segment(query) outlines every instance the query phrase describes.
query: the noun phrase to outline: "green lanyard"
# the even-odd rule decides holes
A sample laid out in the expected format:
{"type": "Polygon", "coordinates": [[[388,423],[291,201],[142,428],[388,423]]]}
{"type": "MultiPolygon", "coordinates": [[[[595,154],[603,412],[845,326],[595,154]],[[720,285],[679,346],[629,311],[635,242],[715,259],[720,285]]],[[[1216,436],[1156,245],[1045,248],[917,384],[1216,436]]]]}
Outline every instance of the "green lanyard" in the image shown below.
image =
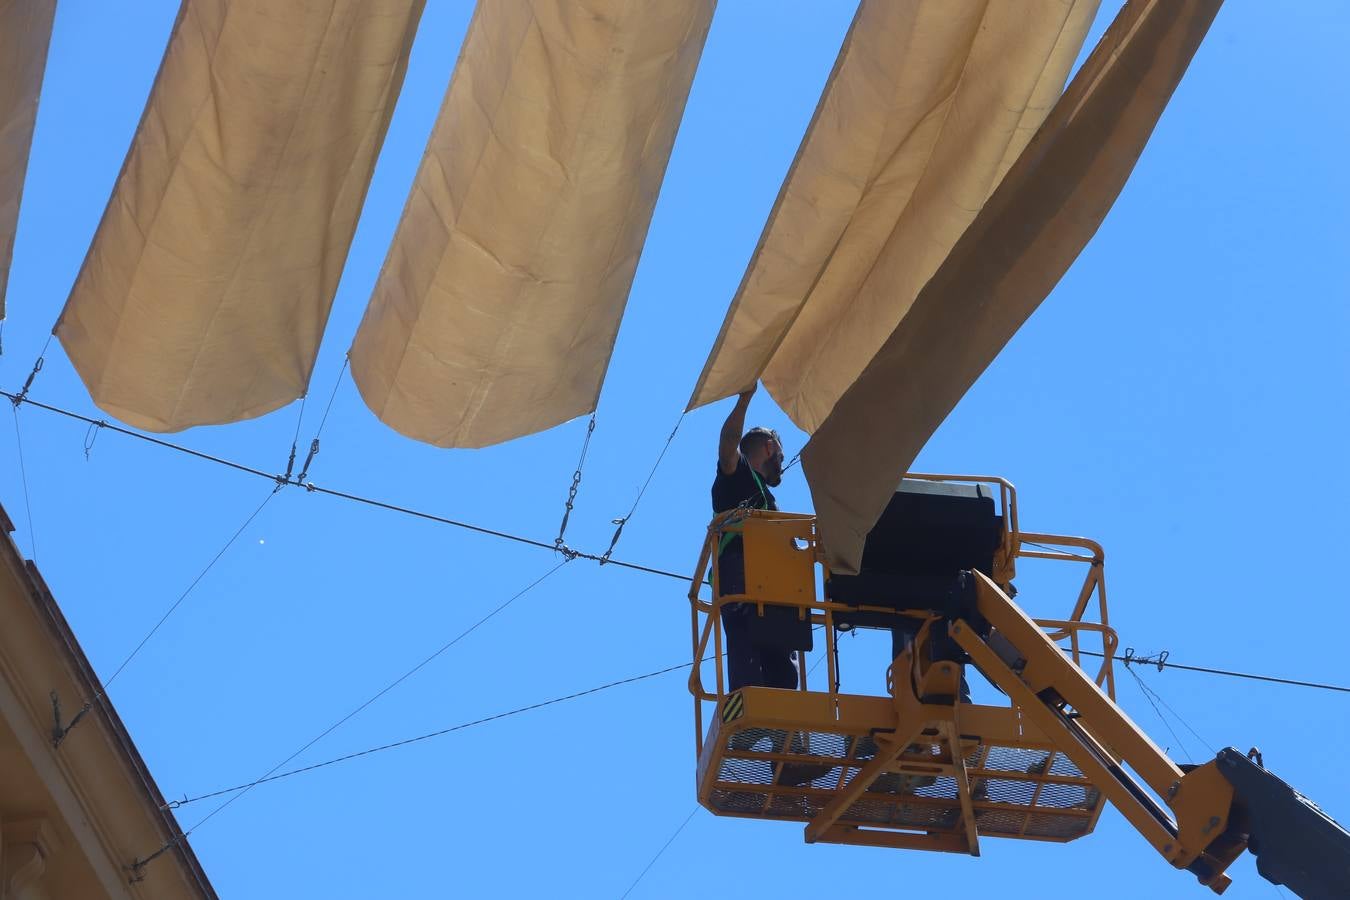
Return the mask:
{"type": "MultiPolygon", "coordinates": [[[[757,472],[747,464],[756,485],[759,491],[763,505],[761,509],[769,509],[769,500],[762,481],[757,472]]],[[[735,532],[729,531],[724,531],[719,541],[718,552],[719,557],[730,543],[733,540],[739,535],[735,532]]]]}

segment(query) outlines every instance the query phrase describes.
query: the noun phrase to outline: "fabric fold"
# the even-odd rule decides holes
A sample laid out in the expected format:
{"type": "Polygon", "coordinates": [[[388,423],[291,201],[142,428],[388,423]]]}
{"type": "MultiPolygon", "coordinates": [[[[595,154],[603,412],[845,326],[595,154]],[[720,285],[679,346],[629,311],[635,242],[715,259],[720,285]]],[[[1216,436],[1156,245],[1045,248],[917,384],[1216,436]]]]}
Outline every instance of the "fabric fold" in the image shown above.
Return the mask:
{"type": "Polygon", "coordinates": [[[98,406],[124,421],[153,432],[177,431],[194,425],[226,423],[262,415],[304,395],[380,147],[400,90],[424,0],[185,0],[128,156],[55,332],[98,406]]]}
{"type": "Polygon", "coordinates": [[[863,0],[689,405],[693,408],[736,393],[759,379],[798,427],[812,432],[881,346],[1031,137],[1059,95],[1097,9],[1098,0],[916,0],[863,0]]]}
{"type": "Polygon", "coordinates": [[[0,0],[0,320],[5,319],[7,286],[22,196],[55,12],[55,0],[0,0]]]}
{"type": "Polygon", "coordinates": [[[548,428],[594,409],[678,127],[714,9],[714,0],[497,0],[479,3],[403,215],[350,353],[353,376],[366,403],[383,422],[406,436],[443,447],[481,447],[548,428]]]}
{"type": "Polygon", "coordinates": [[[832,568],[843,573],[856,572],[865,538],[920,449],[978,377],[1054,287],[1109,212],[1221,4],[1221,0],[1129,0],[1025,150],[855,383],[845,392],[803,450],[802,461],[832,568]]]}

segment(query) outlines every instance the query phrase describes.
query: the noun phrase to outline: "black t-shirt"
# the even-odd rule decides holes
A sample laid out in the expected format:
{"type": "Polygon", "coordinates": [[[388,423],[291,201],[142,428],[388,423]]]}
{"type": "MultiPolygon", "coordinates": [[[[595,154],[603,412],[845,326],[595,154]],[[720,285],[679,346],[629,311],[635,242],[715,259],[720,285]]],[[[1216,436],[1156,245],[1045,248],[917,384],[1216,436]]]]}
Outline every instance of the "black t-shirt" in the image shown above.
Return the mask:
{"type": "Polygon", "coordinates": [[[714,514],[737,508],[743,503],[750,508],[777,510],[776,502],[770,489],[751,468],[742,454],[733,473],[727,474],[723,472],[719,463],[716,470],[716,477],[713,483],[711,493],[714,514]]]}

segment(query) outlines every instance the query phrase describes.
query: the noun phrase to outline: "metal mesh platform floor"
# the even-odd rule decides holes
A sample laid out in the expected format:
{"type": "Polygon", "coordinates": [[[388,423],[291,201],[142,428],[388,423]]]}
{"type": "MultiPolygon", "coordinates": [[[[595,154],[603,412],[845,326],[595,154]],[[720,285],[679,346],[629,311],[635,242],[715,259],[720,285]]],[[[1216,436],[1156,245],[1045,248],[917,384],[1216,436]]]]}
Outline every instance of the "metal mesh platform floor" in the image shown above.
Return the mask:
{"type": "MultiPolygon", "coordinates": [[[[716,773],[706,797],[709,806],[717,814],[807,822],[816,816],[841,788],[847,786],[879,749],[869,736],[826,731],[786,730],[750,727],[719,735],[719,745],[713,762],[716,773]]],[[[1069,758],[1054,750],[971,741],[962,747],[979,835],[1061,841],[1071,840],[1091,832],[1102,798],[1069,758]]],[[[878,829],[958,833],[964,829],[956,779],[946,774],[923,775],[889,772],[878,777],[838,820],[841,825],[878,829]]],[[[896,768],[922,769],[926,760],[938,765],[947,758],[942,743],[921,741],[909,745],[896,768]]]]}

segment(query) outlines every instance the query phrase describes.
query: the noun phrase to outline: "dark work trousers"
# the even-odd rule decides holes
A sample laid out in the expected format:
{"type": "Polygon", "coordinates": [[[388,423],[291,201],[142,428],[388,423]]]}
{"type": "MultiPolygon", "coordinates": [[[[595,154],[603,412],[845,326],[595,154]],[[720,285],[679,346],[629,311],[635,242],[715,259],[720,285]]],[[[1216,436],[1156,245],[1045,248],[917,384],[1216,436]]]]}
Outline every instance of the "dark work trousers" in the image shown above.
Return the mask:
{"type": "MultiPolygon", "coordinates": [[[[723,607],[722,624],[726,642],[727,671],[730,690],[734,691],[747,686],[764,686],[795,690],[798,685],[798,674],[790,649],[773,644],[756,643],[751,636],[751,619],[757,614],[753,604],[741,604],[723,607]]],[[[723,595],[744,593],[744,561],[738,547],[728,547],[718,560],[719,589],[723,595]]]]}

